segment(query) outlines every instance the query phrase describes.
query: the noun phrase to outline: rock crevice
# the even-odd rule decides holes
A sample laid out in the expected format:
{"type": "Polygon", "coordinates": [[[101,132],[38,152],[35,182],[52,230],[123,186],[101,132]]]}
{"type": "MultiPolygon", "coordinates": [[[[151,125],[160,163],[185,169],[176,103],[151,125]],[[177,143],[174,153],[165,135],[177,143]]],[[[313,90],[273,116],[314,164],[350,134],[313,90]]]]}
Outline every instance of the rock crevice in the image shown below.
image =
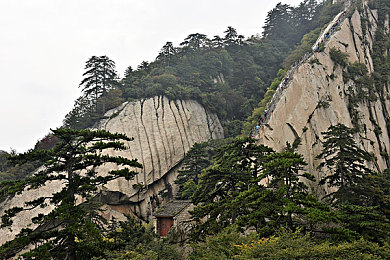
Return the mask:
{"type": "MultiPolygon", "coordinates": [[[[352,80],[344,84],[343,77],[343,72],[347,68],[342,68],[334,63],[330,57],[329,52],[331,48],[335,48],[348,55],[349,64],[363,63],[371,74],[374,70],[372,56],[375,33],[377,26],[377,11],[371,10],[366,6],[366,11],[362,13],[355,11],[350,19],[345,19],[340,26],[340,30],[331,35],[323,52],[315,53],[299,66],[290,77],[289,87],[281,93],[283,102],[277,102],[267,123],[259,132],[258,138],[260,142],[279,151],[284,149],[286,142],[292,144],[298,135],[301,141],[296,151],[302,154],[308,163],[307,170],[315,175],[317,182],[327,173],[316,169],[321,162],[315,157],[322,152],[323,133],[332,125],[340,123],[352,128],[356,122],[363,126],[361,132],[355,136],[355,140],[365,150],[374,154],[378,160],[371,167],[381,171],[389,167],[390,145],[389,133],[386,128],[390,109],[390,102],[384,101],[380,90],[376,101],[368,101],[360,100],[355,104],[351,104],[352,100],[350,97],[357,88],[352,80]],[[311,59],[317,59],[319,63],[313,64],[309,63],[311,59]],[[370,26],[362,22],[362,19],[370,21],[370,26]],[[365,26],[364,31],[361,26],[365,26]]],[[[317,185],[311,185],[320,197],[326,191],[317,185]]]]}
{"type": "MultiPolygon", "coordinates": [[[[216,115],[208,112],[197,102],[192,100],[173,101],[161,96],[134,102],[127,102],[118,107],[107,112],[104,119],[97,124],[95,128],[102,129],[115,133],[123,133],[135,140],[126,143],[129,149],[122,151],[107,151],[110,155],[121,156],[131,159],[136,159],[145,166],[139,170],[134,180],[128,181],[124,179],[118,179],[110,182],[100,188],[102,202],[106,203],[107,212],[105,216],[116,216],[123,213],[135,214],[145,220],[149,219],[155,207],[164,199],[161,194],[172,196],[173,189],[172,185],[177,176],[181,164],[185,155],[194,143],[201,143],[211,139],[224,138],[223,129],[216,115]],[[133,185],[142,183],[142,188],[138,185],[133,185]]],[[[53,182],[37,190],[29,190],[5,201],[0,206],[0,215],[8,208],[23,205],[24,202],[39,196],[50,195],[61,190],[61,183],[53,182]]],[[[34,211],[21,212],[12,228],[12,233],[7,229],[0,229],[0,244],[11,239],[23,228],[31,224],[31,219],[39,213],[47,213],[52,209],[47,208],[34,211]]],[[[104,165],[97,170],[103,173],[114,169],[114,165],[104,165]]]]}

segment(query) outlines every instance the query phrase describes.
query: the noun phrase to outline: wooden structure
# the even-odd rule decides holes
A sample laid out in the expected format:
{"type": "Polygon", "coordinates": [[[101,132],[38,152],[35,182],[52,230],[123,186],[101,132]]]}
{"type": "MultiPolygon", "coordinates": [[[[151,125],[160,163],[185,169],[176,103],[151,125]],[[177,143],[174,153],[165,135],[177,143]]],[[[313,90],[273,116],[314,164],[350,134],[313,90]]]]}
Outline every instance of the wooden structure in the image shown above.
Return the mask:
{"type": "Polygon", "coordinates": [[[184,222],[190,221],[191,217],[189,211],[193,209],[193,204],[188,200],[174,200],[167,202],[164,206],[159,209],[153,214],[154,218],[154,224],[156,233],[163,237],[167,237],[169,231],[172,227],[176,227],[180,226],[184,222]]]}

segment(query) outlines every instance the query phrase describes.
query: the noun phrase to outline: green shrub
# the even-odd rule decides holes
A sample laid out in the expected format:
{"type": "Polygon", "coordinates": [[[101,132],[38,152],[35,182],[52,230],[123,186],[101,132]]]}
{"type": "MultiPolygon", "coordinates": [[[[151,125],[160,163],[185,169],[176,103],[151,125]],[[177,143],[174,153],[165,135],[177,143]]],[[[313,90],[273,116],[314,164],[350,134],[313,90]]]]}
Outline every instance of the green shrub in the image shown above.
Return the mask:
{"type": "Polygon", "coordinates": [[[329,53],[330,57],[334,62],[337,65],[341,65],[339,66],[345,67],[349,64],[348,63],[347,59],[348,55],[335,48],[331,48],[329,53]]]}
{"type": "Polygon", "coordinates": [[[337,245],[332,244],[328,242],[318,243],[308,234],[303,235],[298,231],[294,232],[288,231],[282,231],[280,235],[268,238],[264,238],[253,240],[249,243],[238,245],[240,251],[235,259],[318,259],[352,259],[389,259],[390,255],[390,250],[388,245],[380,246],[378,244],[363,240],[342,243],[337,245]]]}

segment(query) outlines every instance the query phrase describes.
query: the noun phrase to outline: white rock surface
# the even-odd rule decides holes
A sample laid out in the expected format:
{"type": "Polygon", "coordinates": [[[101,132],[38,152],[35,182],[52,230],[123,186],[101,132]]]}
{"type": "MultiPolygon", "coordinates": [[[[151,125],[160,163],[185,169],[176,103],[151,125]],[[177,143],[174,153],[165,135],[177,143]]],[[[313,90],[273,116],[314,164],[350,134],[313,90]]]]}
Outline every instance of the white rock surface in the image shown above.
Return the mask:
{"type": "MultiPolygon", "coordinates": [[[[145,100],[125,103],[119,107],[107,112],[108,119],[102,120],[96,128],[122,133],[134,138],[132,142],[127,142],[128,150],[124,151],[109,151],[113,155],[120,155],[131,159],[136,158],[144,167],[132,181],[120,179],[111,182],[100,189],[106,195],[104,199],[109,205],[103,207],[108,210],[103,215],[118,217],[118,213],[135,213],[145,219],[149,218],[152,211],[157,202],[152,198],[157,198],[159,192],[167,190],[177,177],[177,169],[185,155],[194,143],[204,142],[211,139],[223,138],[223,129],[216,114],[208,113],[198,102],[189,100],[183,101],[179,100],[173,101],[163,97],[156,97],[145,100]],[[139,193],[133,188],[133,184],[142,183],[148,188],[139,193]]],[[[62,184],[57,181],[48,184],[38,190],[26,191],[0,204],[0,216],[6,209],[16,206],[23,206],[24,202],[45,195],[49,195],[60,190],[62,184]]],[[[14,222],[11,233],[8,229],[0,229],[0,244],[11,239],[24,227],[31,226],[32,217],[43,211],[47,213],[51,208],[46,208],[20,213],[14,222]]],[[[98,170],[103,173],[113,169],[109,164],[98,170]]]]}
{"type": "MultiPolygon", "coordinates": [[[[371,56],[374,36],[377,25],[377,11],[367,9],[363,15],[370,21],[371,25],[366,34],[362,36],[361,15],[356,10],[350,20],[345,19],[339,31],[332,35],[324,51],[313,55],[297,69],[289,86],[285,89],[270,118],[268,125],[263,126],[259,134],[259,142],[269,146],[279,151],[285,147],[286,142],[292,143],[298,138],[302,139],[297,151],[303,155],[308,165],[306,170],[315,175],[317,181],[327,173],[318,171],[319,160],[314,158],[322,151],[323,135],[320,133],[327,130],[329,126],[341,123],[347,126],[352,127],[351,117],[348,108],[348,86],[355,84],[351,81],[344,85],[342,69],[334,64],[329,55],[330,48],[336,48],[347,54],[350,63],[358,62],[365,64],[370,72],[374,70],[371,56]],[[329,108],[318,106],[321,101],[329,101],[329,108]],[[310,64],[309,61],[316,57],[321,64],[310,64]],[[361,39],[365,39],[367,43],[363,44],[361,39]]],[[[386,127],[386,117],[390,110],[390,104],[388,99],[383,104],[379,101],[369,103],[361,101],[357,109],[360,117],[360,122],[365,130],[355,136],[357,143],[366,151],[374,153],[378,159],[376,165],[369,165],[376,170],[383,170],[389,167],[389,163],[383,154],[390,155],[390,149],[389,134],[386,127]],[[373,116],[374,120],[380,127],[382,131],[378,139],[374,132],[375,127],[369,119],[370,112],[373,116]]],[[[311,183],[313,190],[319,195],[324,194],[325,190],[317,185],[311,183]]]]}
{"type": "Polygon", "coordinates": [[[151,205],[150,197],[153,195],[166,188],[167,184],[172,184],[176,177],[176,173],[170,174],[182,160],[186,152],[191,148],[194,143],[204,142],[211,139],[223,138],[223,129],[216,115],[208,113],[199,103],[190,100],[180,101],[171,101],[164,97],[157,97],[146,100],[128,103],[116,109],[110,111],[105,115],[109,116],[116,115],[113,118],[104,120],[100,123],[99,128],[114,132],[124,133],[130,137],[134,137],[134,141],[128,142],[126,145],[130,148],[126,151],[112,151],[112,155],[119,155],[137,159],[144,167],[135,178],[133,181],[118,180],[110,182],[102,188],[111,191],[117,191],[128,196],[131,201],[135,201],[142,200],[140,209],[143,216],[147,216],[151,209],[147,205],[151,205]],[[136,190],[131,187],[136,183],[148,184],[148,189],[139,196],[136,190]]]}

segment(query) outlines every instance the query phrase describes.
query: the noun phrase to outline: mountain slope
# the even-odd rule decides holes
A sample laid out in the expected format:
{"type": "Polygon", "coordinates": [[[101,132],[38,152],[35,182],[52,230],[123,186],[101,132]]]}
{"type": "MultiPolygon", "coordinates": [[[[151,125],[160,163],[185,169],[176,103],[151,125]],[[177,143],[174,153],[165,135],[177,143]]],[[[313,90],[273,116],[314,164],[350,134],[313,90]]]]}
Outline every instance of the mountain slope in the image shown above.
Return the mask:
{"type": "MultiPolygon", "coordinates": [[[[207,111],[196,101],[169,100],[165,97],[155,97],[149,99],[125,103],[121,106],[106,113],[107,119],[100,122],[96,127],[110,131],[124,133],[134,138],[134,141],[126,143],[130,148],[125,151],[110,151],[114,155],[120,155],[131,159],[136,158],[145,166],[136,176],[134,180],[128,181],[121,179],[111,182],[100,188],[100,192],[97,197],[105,206],[104,216],[108,218],[113,216],[118,219],[119,213],[134,214],[145,220],[150,220],[151,214],[162,201],[172,198],[172,184],[177,175],[177,169],[185,155],[195,142],[199,143],[214,139],[223,138],[223,129],[216,115],[207,111]]],[[[35,190],[27,190],[20,194],[6,200],[0,204],[0,216],[6,210],[13,207],[22,205],[27,201],[45,195],[50,195],[59,191],[62,185],[59,181],[52,181],[47,185],[35,190]]],[[[12,226],[12,232],[8,229],[0,229],[0,245],[13,238],[23,228],[31,224],[31,218],[42,212],[48,213],[52,208],[48,207],[43,209],[38,208],[30,211],[21,212],[12,226]]],[[[113,170],[112,165],[107,165],[98,171],[113,170]]]]}
{"type": "MultiPolygon", "coordinates": [[[[376,170],[381,171],[389,167],[390,144],[388,131],[390,104],[388,98],[389,89],[378,82],[368,83],[375,81],[375,77],[368,77],[375,72],[374,55],[375,35],[378,25],[378,11],[369,8],[368,2],[364,2],[363,7],[351,12],[351,16],[344,20],[325,44],[325,49],[321,52],[311,54],[306,60],[297,66],[283,90],[269,112],[269,119],[261,128],[258,134],[259,142],[263,143],[278,150],[282,150],[287,142],[297,145],[297,151],[303,155],[308,164],[308,170],[316,176],[317,181],[327,173],[317,170],[320,161],[315,158],[321,151],[323,139],[322,134],[329,126],[340,123],[356,129],[355,139],[363,149],[376,156],[377,161],[369,165],[376,170]],[[354,69],[365,67],[368,75],[349,75],[355,73],[354,69]],[[335,55],[335,53],[346,57],[345,64],[341,64],[335,55]]],[[[323,194],[318,185],[312,185],[318,194],[323,194]]],[[[388,25],[388,15],[386,19],[388,25]]]]}

